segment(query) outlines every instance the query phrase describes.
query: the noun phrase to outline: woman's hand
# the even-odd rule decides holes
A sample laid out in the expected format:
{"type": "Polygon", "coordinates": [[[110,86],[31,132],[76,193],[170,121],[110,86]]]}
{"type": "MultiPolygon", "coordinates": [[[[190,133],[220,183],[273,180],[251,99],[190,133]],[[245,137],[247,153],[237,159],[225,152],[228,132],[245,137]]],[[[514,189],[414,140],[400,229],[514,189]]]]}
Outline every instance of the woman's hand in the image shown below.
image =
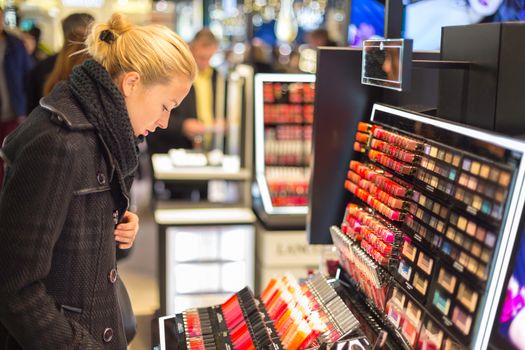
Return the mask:
{"type": "Polygon", "coordinates": [[[116,241],[119,242],[119,249],[127,249],[131,248],[135,239],[137,233],[139,229],[139,219],[137,215],[131,212],[126,211],[124,215],[121,223],[117,225],[114,232],[116,241]]]}

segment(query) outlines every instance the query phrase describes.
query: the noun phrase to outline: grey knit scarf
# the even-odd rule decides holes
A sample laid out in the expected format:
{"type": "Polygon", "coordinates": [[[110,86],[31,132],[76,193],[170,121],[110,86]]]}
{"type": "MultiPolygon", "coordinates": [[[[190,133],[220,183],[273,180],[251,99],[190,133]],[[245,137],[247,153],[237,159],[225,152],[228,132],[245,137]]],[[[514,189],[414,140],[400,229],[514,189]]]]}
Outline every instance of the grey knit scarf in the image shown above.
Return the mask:
{"type": "Polygon", "coordinates": [[[122,176],[126,179],[126,185],[130,186],[138,166],[138,146],[139,138],[135,138],[123,96],[114,83],[110,75],[104,67],[94,60],[88,60],[74,68],[70,78],[70,88],[72,93],[76,98],[85,112],[87,118],[101,136],[115,160],[122,176]]]}

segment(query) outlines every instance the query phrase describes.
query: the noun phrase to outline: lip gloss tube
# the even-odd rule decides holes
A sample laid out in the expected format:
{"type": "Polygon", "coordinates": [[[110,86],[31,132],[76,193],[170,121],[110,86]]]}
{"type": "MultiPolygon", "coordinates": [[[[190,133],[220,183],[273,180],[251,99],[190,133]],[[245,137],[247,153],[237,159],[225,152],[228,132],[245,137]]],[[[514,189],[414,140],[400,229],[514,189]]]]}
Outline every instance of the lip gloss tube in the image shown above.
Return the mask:
{"type": "Polygon", "coordinates": [[[355,138],[355,140],[363,144],[367,144],[369,140],[370,136],[370,134],[361,132],[357,132],[355,138]]]}
{"type": "Polygon", "coordinates": [[[355,151],[361,153],[365,153],[366,151],[366,145],[359,142],[354,142],[353,149],[355,151]]]}
{"type": "Polygon", "coordinates": [[[357,127],[358,131],[363,132],[364,132],[368,133],[372,128],[372,124],[370,124],[363,122],[359,122],[357,127]]]}

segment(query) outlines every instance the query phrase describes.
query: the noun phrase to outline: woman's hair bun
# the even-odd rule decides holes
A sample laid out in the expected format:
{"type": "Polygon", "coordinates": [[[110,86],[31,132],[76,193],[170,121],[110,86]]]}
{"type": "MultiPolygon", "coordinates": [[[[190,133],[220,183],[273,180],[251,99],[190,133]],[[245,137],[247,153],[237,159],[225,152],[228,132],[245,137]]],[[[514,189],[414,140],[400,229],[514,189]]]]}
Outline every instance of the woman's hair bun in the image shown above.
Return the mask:
{"type": "Polygon", "coordinates": [[[121,35],[133,27],[133,23],[132,25],[128,20],[126,16],[120,13],[114,13],[110,18],[107,23],[108,28],[113,34],[117,36],[121,35]]]}
{"type": "Polygon", "coordinates": [[[159,25],[138,26],[130,23],[125,15],[118,13],[113,13],[107,22],[94,24],[85,42],[87,53],[105,68],[114,79],[124,72],[139,72],[143,84],[147,85],[155,83],[167,83],[176,75],[181,75],[193,81],[197,71],[197,66],[189,48],[185,42],[169,28],[159,25]]]}
{"type": "Polygon", "coordinates": [[[99,39],[109,44],[110,44],[115,40],[115,36],[111,30],[107,29],[100,31],[99,39]]]}

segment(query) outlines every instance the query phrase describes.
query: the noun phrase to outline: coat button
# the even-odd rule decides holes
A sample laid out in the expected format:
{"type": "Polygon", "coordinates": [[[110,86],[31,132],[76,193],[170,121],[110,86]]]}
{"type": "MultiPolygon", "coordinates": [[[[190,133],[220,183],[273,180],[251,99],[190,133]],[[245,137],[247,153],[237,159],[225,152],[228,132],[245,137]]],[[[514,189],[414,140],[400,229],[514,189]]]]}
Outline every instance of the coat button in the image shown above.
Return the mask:
{"type": "Polygon", "coordinates": [[[116,226],[118,223],[119,218],[119,214],[118,210],[114,210],[112,214],[113,218],[113,221],[116,226]]]}
{"type": "Polygon", "coordinates": [[[97,180],[100,185],[102,185],[106,184],[106,178],[104,174],[100,172],[98,172],[97,175],[97,180]]]}
{"type": "Polygon", "coordinates": [[[113,332],[112,328],[107,328],[104,330],[103,337],[104,342],[108,343],[112,340],[113,336],[113,332]]]}
{"type": "Polygon", "coordinates": [[[118,271],[114,268],[112,269],[111,269],[108,275],[108,279],[111,284],[113,284],[117,281],[118,271]]]}

